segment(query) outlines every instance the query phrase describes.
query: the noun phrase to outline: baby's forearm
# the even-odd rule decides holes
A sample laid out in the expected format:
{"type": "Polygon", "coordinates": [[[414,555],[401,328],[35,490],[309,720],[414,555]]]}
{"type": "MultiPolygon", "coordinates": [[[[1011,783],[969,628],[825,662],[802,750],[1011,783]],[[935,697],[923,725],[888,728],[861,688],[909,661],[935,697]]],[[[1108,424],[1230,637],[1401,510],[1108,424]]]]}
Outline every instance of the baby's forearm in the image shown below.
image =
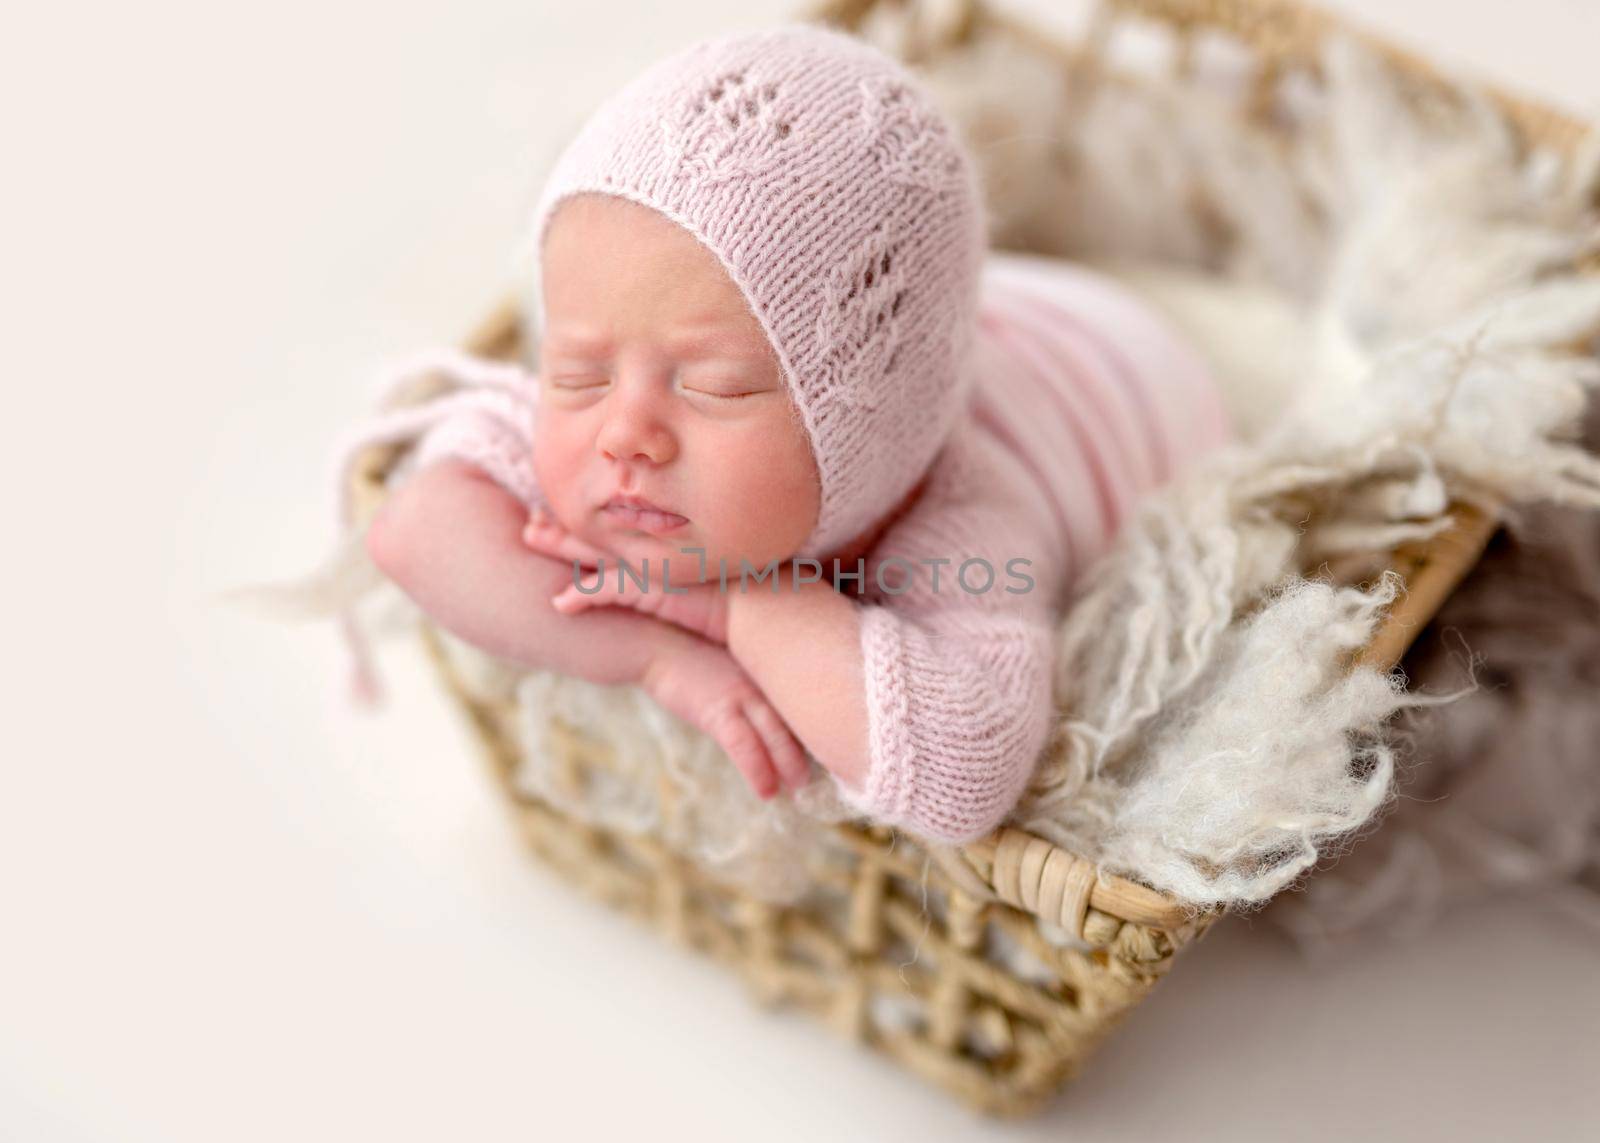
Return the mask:
{"type": "Polygon", "coordinates": [[[439,625],[494,656],[537,670],[548,670],[605,685],[638,685],[662,707],[715,739],[761,797],[774,796],[782,779],[797,787],[807,778],[804,754],[779,715],[726,647],[652,616],[621,608],[602,608],[567,616],[550,605],[554,595],[572,582],[572,562],[536,553],[522,542],[529,514],[524,504],[476,466],[453,457],[428,464],[388,499],[369,528],[367,543],[375,563],[439,625]]]}
{"type": "Polygon", "coordinates": [[[689,636],[652,617],[612,608],[574,616],[564,615],[550,607],[550,599],[572,580],[572,563],[530,551],[520,538],[528,516],[526,507],[482,470],[460,459],[446,458],[424,468],[399,487],[381,507],[367,534],[367,547],[376,565],[441,627],[490,654],[532,669],[551,670],[606,684],[640,684],[662,651],[689,636]]]}
{"type": "Polygon", "coordinates": [[[782,567],[776,594],[768,583],[749,584],[743,592],[729,588],[727,647],[818,762],[853,790],[862,788],[870,759],[858,604],[823,581],[793,585],[793,564],[782,567]]]}

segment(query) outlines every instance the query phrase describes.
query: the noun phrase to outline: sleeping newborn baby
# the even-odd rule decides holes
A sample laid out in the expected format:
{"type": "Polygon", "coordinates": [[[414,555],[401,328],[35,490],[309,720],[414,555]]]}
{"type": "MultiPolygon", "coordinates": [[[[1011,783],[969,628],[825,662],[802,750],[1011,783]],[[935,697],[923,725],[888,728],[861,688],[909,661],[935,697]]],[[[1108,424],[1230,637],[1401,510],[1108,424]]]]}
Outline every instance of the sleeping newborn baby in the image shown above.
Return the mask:
{"type": "Polygon", "coordinates": [[[1108,546],[1138,497],[1229,437],[1223,407],[1202,362],[1150,312],[1109,280],[1057,260],[991,253],[974,166],[930,97],[897,61],[853,36],[811,25],[790,25],[704,41],[654,65],[603,104],[561,156],[535,208],[527,325],[537,328],[537,368],[463,357],[455,367],[457,390],[425,406],[385,415],[352,447],[409,434],[418,438],[409,467],[371,522],[365,541],[374,563],[439,625],[488,653],[528,667],[643,687],[656,701],[714,738],[760,797],[800,787],[821,772],[862,815],[942,843],[966,843],[995,829],[1019,798],[1052,728],[1052,634],[1077,578],[1108,546]]]}

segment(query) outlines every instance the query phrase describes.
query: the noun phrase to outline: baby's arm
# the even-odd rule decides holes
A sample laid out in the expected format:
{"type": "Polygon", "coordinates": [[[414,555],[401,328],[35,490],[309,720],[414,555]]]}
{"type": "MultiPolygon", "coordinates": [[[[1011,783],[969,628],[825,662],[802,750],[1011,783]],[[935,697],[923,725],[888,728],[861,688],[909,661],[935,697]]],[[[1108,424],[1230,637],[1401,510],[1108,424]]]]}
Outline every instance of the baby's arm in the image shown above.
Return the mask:
{"type": "Polygon", "coordinates": [[[525,506],[478,466],[452,456],[424,467],[387,498],[368,529],[366,544],[375,564],[440,626],[491,655],[531,668],[562,671],[602,683],[641,683],[661,638],[659,631],[627,614],[596,614],[583,629],[588,637],[574,638],[573,622],[549,608],[546,601],[572,577],[570,565],[529,553],[518,541],[526,516],[525,506]]]}
{"type": "Polygon", "coordinates": [[[729,648],[811,752],[834,775],[846,800],[870,817],[946,844],[963,844],[989,834],[1014,807],[1046,742],[1052,715],[1050,672],[1053,660],[1050,625],[1035,615],[963,608],[916,618],[880,605],[858,603],[824,583],[805,583],[793,594],[786,579],[775,596],[765,588],[729,596],[729,648]]]}
{"type": "Polygon", "coordinates": [[[1061,550],[1044,541],[1056,528],[1027,471],[986,438],[966,434],[952,443],[914,511],[892,526],[873,550],[882,572],[892,558],[914,573],[878,602],[838,593],[826,582],[794,583],[794,562],[779,568],[786,576],[775,595],[765,583],[729,593],[728,646],[800,738],[835,777],[840,795],[867,816],[944,843],[959,844],[984,836],[1003,821],[1023,792],[1049,734],[1054,715],[1051,690],[1057,593],[1067,566],[1061,550]],[[982,570],[962,581],[962,562],[981,556],[996,573],[986,592],[982,570]],[[921,561],[946,558],[942,571],[921,561]]]}
{"type": "Polygon", "coordinates": [[[803,752],[758,688],[723,648],[657,619],[610,607],[570,617],[551,608],[550,599],[572,580],[572,563],[531,552],[520,540],[529,515],[524,504],[478,466],[457,457],[445,457],[421,468],[387,499],[370,525],[366,543],[374,563],[441,627],[492,655],[534,669],[552,670],[598,683],[640,685],[661,705],[716,739],[760,796],[776,794],[779,773],[802,781],[806,766],[803,752]]]}
{"type": "Polygon", "coordinates": [[[752,676],[819,763],[845,785],[857,790],[862,786],[870,763],[858,603],[823,581],[794,584],[794,563],[786,563],[778,570],[776,594],[765,584],[727,593],[727,645],[733,656],[752,676]]]}

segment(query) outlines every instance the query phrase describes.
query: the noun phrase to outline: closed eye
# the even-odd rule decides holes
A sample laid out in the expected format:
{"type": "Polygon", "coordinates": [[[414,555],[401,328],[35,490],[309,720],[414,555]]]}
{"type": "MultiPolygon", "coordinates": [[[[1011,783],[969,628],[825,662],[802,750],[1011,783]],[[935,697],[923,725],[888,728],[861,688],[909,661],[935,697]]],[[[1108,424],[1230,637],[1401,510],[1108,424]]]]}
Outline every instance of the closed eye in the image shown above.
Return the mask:
{"type": "Polygon", "coordinates": [[[750,383],[750,378],[733,375],[703,375],[690,381],[698,381],[699,385],[680,382],[685,392],[720,400],[740,400],[772,391],[770,387],[764,386],[754,389],[740,387],[750,383]],[[701,385],[709,387],[701,389],[701,385]]]}

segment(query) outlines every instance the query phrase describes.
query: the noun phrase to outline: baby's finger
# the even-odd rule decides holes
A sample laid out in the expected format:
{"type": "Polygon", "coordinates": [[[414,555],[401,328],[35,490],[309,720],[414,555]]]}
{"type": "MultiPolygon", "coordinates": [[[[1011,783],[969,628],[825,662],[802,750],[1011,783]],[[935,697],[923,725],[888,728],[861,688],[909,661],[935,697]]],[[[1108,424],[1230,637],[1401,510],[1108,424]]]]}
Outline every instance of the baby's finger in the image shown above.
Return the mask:
{"type": "Polygon", "coordinates": [[[576,585],[569,585],[551,598],[551,607],[562,614],[574,615],[594,607],[625,604],[629,601],[629,597],[602,593],[587,593],[580,591],[576,585]]]}
{"type": "Polygon", "coordinates": [[[530,511],[529,519],[522,533],[524,545],[557,558],[572,559],[591,566],[597,566],[604,553],[599,549],[583,541],[565,529],[541,506],[537,506],[530,511]]]}
{"type": "Polygon", "coordinates": [[[541,506],[536,505],[531,507],[522,534],[524,540],[531,543],[543,537],[553,538],[564,530],[552,526],[553,522],[548,512],[541,506]]]}
{"type": "Polygon", "coordinates": [[[725,715],[716,720],[714,736],[757,796],[763,800],[770,799],[778,793],[780,784],[761,737],[739,708],[729,708],[725,715]]]}
{"type": "Polygon", "coordinates": [[[808,758],[784,720],[768,702],[756,697],[745,704],[746,715],[760,734],[782,780],[792,790],[799,790],[809,782],[811,776],[808,758]]]}

